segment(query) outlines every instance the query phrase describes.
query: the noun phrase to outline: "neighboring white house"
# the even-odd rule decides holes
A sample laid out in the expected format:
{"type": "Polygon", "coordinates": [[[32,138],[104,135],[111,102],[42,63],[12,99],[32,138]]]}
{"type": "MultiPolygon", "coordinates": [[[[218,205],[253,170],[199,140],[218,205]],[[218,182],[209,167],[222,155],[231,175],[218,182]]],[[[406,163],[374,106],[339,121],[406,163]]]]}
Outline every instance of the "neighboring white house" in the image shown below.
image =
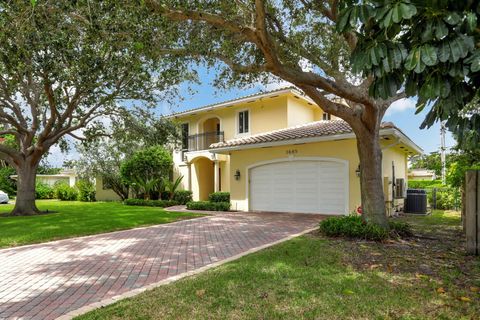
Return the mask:
{"type": "MultiPolygon", "coordinates": [[[[72,169],[64,169],[58,174],[37,174],[36,177],[36,181],[39,182],[52,186],[58,182],[63,182],[67,184],[72,187],[75,186],[77,176],[76,172],[72,169]]],[[[18,176],[19,175],[14,175],[10,176],[13,180],[17,180],[18,176]]]]}
{"type": "Polygon", "coordinates": [[[434,170],[422,169],[410,169],[408,173],[408,178],[411,180],[434,180],[436,179],[436,175],[434,170]]]}

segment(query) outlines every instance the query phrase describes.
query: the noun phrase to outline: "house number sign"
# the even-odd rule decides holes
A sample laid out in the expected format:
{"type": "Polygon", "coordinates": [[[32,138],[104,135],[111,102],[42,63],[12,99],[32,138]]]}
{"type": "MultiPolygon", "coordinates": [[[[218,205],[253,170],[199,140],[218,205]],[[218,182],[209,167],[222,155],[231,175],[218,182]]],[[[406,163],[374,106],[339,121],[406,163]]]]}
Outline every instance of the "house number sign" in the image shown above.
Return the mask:
{"type": "Polygon", "coordinates": [[[293,155],[298,153],[298,150],[296,149],[288,149],[290,150],[286,150],[286,154],[289,155],[293,155]]]}

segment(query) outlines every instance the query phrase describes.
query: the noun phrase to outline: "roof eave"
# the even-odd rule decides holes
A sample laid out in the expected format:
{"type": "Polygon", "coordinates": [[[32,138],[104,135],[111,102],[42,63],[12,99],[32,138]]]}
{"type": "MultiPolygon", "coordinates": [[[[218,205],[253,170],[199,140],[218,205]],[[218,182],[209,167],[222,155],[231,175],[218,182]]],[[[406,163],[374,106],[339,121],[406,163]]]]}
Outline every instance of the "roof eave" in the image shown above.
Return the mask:
{"type": "Polygon", "coordinates": [[[260,98],[266,98],[282,94],[291,93],[298,95],[301,98],[313,104],[315,102],[307,97],[303,95],[303,93],[297,89],[293,88],[288,88],[277,91],[273,91],[250,96],[248,97],[242,98],[235,100],[231,100],[208,106],[177,113],[170,114],[165,116],[166,119],[178,118],[198,113],[207,111],[221,108],[236,104],[247,103],[256,100],[260,98]]]}

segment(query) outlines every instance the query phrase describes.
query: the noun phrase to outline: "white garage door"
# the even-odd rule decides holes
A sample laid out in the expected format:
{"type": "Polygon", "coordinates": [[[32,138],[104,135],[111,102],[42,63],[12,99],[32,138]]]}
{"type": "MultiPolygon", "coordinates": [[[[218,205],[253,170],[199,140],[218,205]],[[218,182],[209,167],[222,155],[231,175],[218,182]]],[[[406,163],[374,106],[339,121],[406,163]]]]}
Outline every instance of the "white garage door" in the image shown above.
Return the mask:
{"type": "Polygon", "coordinates": [[[334,214],[347,214],[348,180],[348,168],[346,163],[326,160],[293,160],[291,161],[279,162],[263,165],[250,169],[250,210],[255,211],[288,212],[334,214]]]}

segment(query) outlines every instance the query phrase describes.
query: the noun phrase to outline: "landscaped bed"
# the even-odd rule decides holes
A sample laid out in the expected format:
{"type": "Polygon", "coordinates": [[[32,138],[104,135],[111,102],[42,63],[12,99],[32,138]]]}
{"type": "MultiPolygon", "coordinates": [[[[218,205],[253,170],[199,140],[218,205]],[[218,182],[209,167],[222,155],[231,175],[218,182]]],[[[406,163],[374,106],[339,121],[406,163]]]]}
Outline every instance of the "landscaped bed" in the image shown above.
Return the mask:
{"type": "Polygon", "coordinates": [[[385,242],[359,241],[325,237],[316,232],[284,243],[240,259],[194,277],[181,280],[84,315],[78,319],[426,319],[476,319],[480,317],[480,300],[478,290],[480,286],[480,259],[464,255],[464,246],[458,213],[438,211],[432,216],[395,219],[411,222],[416,237],[406,240],[389,240],[385,242]]]}
{"type": "MultiPolygon", "coordinates": [[[[43,242],[47,241],[101,233],[127,229],[143,226],[168,223],[179,220],[203,216],[198,214],[183,212],[169,212],[157,207],[144,207],[126,206],[119,202],[84,202],[49,200],[40,200],[36,202],[41,211],[47,210],[55,212],[36,216],[20,217],[8,217],[0,216],[0,247],[8,247],[43,242]]],[[[12,209],[14,205],[0,205],[0,212],[7,212],[12,209]]]]}

